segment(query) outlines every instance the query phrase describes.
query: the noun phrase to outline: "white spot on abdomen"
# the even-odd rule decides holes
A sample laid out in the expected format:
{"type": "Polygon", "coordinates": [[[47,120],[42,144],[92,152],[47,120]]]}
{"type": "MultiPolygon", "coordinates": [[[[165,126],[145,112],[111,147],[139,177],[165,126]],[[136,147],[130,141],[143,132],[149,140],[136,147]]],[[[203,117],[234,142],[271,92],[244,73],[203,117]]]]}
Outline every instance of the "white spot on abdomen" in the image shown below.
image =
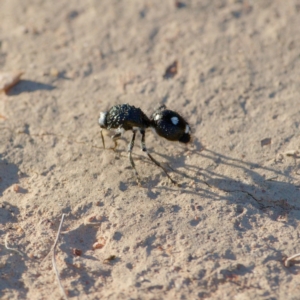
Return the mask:
{"type": "Polygon", "coordinates": [[[173,125],[177,125],[179,122],[179,121],[178,117],[172,117],[171,120],[173,124],[173,125]]]}

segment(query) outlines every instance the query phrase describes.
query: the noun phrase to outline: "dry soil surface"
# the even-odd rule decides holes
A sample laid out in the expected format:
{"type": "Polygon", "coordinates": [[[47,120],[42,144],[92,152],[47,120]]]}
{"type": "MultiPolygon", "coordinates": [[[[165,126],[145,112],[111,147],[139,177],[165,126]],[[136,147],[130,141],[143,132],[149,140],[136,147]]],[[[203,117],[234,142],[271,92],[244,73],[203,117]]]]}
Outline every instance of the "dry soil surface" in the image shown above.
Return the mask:
{"type": "MultiPolygon", "coordinates": [[[[300,208],[299,132],[300,122],[300,1],[263,0],[259,1],[209,0],[160,1],[156,0],[80,0],[1,0],[0,5],[0,71],[23,71],[22,80],[0,97],[0,299],[60,299],[62,295],[51,263],[52,249],[63,213],[65,217],[56,249],[56,262],[62,285],[69,299],[300,299],[300,266],[297,262],[286,268],[283,263],[284,257],[300,252],[299,236],[300,208]],[[165,140],[147,131],[146,142],[151,154],[169,170],[170,176],[179,182],[180,186],[173,185],[161,169],[154,165],[140,149],[138,136],[133,155],[143,186],[138,186],[127,156],[127,145],[132,133],[126,132],[116,151],[103,149],[98,122],[99,112],[121,103],[129,103],[141,108],[148,116],[161,103],[178,112],[189,122],[193,131],[193,141],[187,146],[165,140]],[[166,72],[175,61],[178,66],[166,72]]],[[[105,137],[107,148],[114,145],[107,131],[105,137]]]]}

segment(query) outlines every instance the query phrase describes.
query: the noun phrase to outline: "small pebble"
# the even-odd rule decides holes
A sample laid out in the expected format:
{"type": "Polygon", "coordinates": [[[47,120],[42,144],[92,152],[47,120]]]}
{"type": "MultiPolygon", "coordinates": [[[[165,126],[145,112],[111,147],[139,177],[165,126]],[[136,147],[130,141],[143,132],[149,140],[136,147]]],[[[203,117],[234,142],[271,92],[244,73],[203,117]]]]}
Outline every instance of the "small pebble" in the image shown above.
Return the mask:
{"type": "Polygon", "coordinates": [[[0,91],[2,91],[6,92],[12,87],[19,82],[23,72],[2,72],[4,73],[0,73],[0,91]]]}

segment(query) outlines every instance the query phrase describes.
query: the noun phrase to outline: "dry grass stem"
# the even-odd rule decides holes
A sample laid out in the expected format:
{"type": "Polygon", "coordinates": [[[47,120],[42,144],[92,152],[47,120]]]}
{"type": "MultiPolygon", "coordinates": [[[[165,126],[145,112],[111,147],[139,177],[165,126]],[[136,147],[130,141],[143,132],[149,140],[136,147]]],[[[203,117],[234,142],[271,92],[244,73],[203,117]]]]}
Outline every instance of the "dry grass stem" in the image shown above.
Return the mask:
{"type": "Polygon", "coordinates": [[[65,214],[62,214],[61,222],[60,223],[57,234],[56,239],[52,248],[52,262],[53,266],[58,282],[64,299],[68,299],[64,289],[61,283],[59,273],[56,265],[55,254],[55,250],[59,237],[65,214]]]}
{"type": "Polygon", "coordinates": [[[8,251],[9,250],[16,252],[20,255],[23,256],[23,253],[20,251],[14,248],[9,247],[7,242],[9,233],[7,233],[5,237],[5,247],[8,251]]]}
{"type": "Polygon", "coordinates": [[[300,257],[300,253],[298,253],[294,255],[287,258],[284,263],[285,267],[290,267],[291,263],[291,261],[298,257],[300,257]]]}

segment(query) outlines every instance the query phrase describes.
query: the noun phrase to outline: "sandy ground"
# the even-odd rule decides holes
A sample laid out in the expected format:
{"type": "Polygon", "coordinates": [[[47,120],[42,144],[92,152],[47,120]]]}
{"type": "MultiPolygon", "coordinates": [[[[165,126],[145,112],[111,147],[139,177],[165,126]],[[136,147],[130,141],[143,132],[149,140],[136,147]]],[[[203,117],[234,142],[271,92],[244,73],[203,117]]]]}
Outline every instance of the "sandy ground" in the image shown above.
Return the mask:
{"type": "MultiPolygon", "coordinates": [[[[56,259],[62,285],[70,299],[300,299],[300,264],[284,267],[282,259],[300,251],[300,173],[298,161],[300,116],[300,1],[263,0],[259,1],[207,0],[160,1],[76,0],[1,0],[0,5],[0,71],[25,71],[22,80],[6,94],[0,96],[0,299],[61,299],[61,294],[51,261],[51,251],[63,212],[65,217],[57,247],[56,259]],[[182,187],[173,186],[163,172],[149,161],[136,143],[133,156],[143,182],[141,188],[137,184],[126,153],[130,132],[126,133],[116,152],[103,149],[97,120],[99,112],[121,103],[129,103],[141,108],[149,116],[160,102],[179,112],[187,119],[193,130],[193,142],[187,147],[158,138],[150,130],[146,137],[148,147],[156,159],[171,166],[170,174],[182,187]],[[164,79],[165,70],[175,61],[179,62],[177,74],[164,79]],[[16,249],[21,253],[5,248],[5,238],[9,247],[16,249]],[[96,242],[99,248],[92,249],[96,242]]],[[[108,132],[105,137],[107,147],[113,145],[108,132]]]]}

